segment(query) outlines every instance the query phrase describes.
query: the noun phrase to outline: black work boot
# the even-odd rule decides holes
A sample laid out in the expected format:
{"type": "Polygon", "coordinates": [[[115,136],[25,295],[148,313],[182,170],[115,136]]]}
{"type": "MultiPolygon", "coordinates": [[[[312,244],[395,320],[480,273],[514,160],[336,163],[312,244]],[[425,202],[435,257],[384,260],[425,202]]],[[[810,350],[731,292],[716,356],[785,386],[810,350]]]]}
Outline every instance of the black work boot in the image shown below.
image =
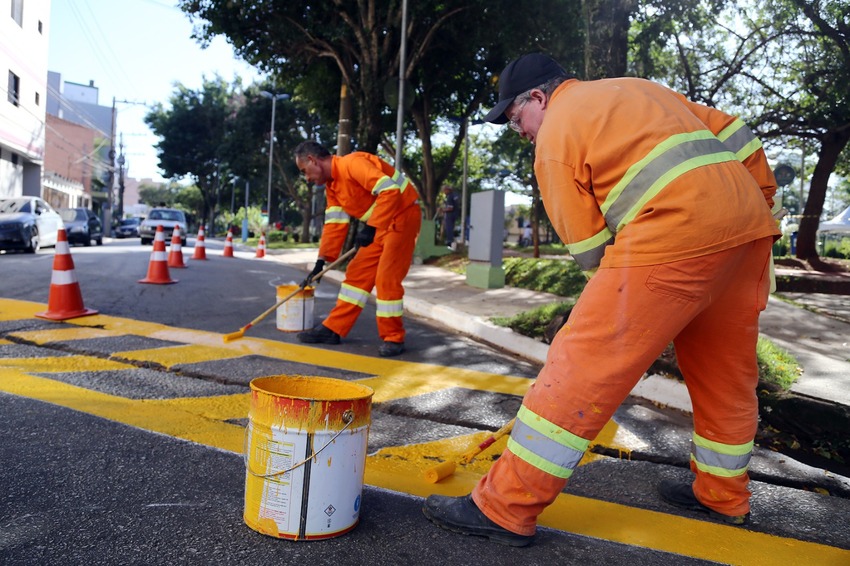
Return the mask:
{"type": "Polygon", "coordinates": [[[687,483],[670,480],[662,480],[658,486],[658,491],[663,500],[675,506],[688,510],[704,512],[714,519],[728,524],[737,525],[742,525],[747,524],[750,514],[735,516],[726,515],[719,513],[700,503],[694,495],[691,484],[687,483]]]}
{"type": "Polygon", "coordinates": [[[307,331],[302,332],[297,335],[298,340],[303,343],[317,344],[318,343],[335,345],[340,343],[340,336],[322,324],[320,324],[315,327],[307,331]]]}
{"type": "Polygon", "coordinates": [[[423,512],[428,519],[443,529],[462,534],[487,537],[491,541],[510,546],[520,547],[529,545],[535,537],[517,534],[498,525],[485,516],[476,506],[471,495],[460,497],[452,497],[437,495],[432,495],[427,498],[423,507],[423,512]]]}
{"type": "Polygon", "coordinates": [[[391,357],[396,356],[402,354],[405,350],[404,342],[398,342],[384,341],[382,345],[379,348],[379,355],[382,357],[391,357]]]}

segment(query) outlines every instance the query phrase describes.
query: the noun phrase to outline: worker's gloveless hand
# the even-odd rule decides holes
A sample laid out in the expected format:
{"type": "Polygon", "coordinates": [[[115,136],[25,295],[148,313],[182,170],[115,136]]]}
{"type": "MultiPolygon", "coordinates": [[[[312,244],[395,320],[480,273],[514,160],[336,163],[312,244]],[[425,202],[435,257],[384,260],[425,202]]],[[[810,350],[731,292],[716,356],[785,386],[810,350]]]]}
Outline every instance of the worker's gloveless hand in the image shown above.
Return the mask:
{"type": "Polygon", "coordinates": [[[368,247],[374,240],[376,229],[370,225],[366,224],[355,237],[356,244],[360,247],[368,247]]]}
{"type": "MultiPolygon", "coordinates": [[[[313,269],[306,279],[304,286],[310,285],[313,281],[316,276],[323,271],[325,264],[325,259],[318,259],[313,269]]],[[[318,284],[321,278],[320,278],[314,282],[318,284]]]]}

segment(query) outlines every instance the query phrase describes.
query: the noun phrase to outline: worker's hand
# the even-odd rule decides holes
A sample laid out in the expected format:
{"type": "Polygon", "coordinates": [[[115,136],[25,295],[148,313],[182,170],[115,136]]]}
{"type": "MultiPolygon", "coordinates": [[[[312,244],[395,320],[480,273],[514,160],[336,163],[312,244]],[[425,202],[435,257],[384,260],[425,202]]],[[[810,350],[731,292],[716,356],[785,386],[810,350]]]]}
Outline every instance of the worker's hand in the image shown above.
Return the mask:
{"type": "MultiPolygon", "coordinates": [[[[306,286],[311,284],[316,276],[323,271],[325,264],[325,259],[318,259],[313,269],[306,279],[303,286],[307,287],[306,286]]],[[[318,284],[321,278],[315,282],[318,284]]]]}
{"type": "Polygon", "coordinates": [[[357,246],[362,247],[368,247],[374,240],[376,229],[370,225],[366,224],[355,237],[355,241],[357,246]]]}

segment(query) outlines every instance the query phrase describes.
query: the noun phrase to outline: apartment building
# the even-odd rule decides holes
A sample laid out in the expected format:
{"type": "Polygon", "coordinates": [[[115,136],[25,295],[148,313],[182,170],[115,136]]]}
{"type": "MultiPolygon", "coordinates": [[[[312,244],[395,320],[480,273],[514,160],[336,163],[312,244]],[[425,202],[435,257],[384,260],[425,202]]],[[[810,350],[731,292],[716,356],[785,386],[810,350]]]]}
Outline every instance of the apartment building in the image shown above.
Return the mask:
{"type": "Polygon", "coordinates": [[[45,148],[48,47],[50,0],[5,0],[0,5],[0,78],[5,79],[0,82],[0,198],[25,195],[42,196],[42,172],[45,148]]]}

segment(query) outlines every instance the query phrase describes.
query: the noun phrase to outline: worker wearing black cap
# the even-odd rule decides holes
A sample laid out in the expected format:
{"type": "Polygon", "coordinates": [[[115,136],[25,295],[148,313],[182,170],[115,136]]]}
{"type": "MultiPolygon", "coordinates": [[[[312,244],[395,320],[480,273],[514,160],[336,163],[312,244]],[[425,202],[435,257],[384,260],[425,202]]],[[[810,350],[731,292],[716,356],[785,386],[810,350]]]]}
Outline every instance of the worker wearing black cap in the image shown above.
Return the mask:
{"type": "Polygon", "coordinates": [[[656,358],[672,342],[693,403],[694,430],[691,454],[692,481],[665,480],[658,486],[662,498],[679,507],[708,513],[713,519],[732,524],[745,524],[750,512],[747,470],[758,420],[756,347],[759,314],[766,306],[769,289],[772,241],[780,235],[771,212],[776,183],[759,141],[740,119],[691,101],[659,84],[633,77],[583,82],[571,77],[549,56],[534,53],[510,62],[499,78],[499,101],[485,120],[509,126],[536,146],[534,167],[544,205],[554,227],[590,281],[550,347],[546,364],[524,398],[505,451],[468,497],[430,496],[423,509],[427,517],[444,528],[516,546],[528,545],[535,533],[537,517],[561,493],[588,446],[656,358]]]}

